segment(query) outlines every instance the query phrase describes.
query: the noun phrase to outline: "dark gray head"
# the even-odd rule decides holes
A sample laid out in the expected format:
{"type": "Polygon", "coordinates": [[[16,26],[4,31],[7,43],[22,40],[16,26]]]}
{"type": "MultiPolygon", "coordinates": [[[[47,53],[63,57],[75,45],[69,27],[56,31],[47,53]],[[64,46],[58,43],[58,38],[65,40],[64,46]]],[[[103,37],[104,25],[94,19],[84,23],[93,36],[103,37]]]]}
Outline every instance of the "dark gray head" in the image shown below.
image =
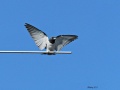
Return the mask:
{"type": "Polygon", "coordinates": [[[56,37],[52,37],[49,39],[50,43],[54,44],[56,39],[56,37]]]}

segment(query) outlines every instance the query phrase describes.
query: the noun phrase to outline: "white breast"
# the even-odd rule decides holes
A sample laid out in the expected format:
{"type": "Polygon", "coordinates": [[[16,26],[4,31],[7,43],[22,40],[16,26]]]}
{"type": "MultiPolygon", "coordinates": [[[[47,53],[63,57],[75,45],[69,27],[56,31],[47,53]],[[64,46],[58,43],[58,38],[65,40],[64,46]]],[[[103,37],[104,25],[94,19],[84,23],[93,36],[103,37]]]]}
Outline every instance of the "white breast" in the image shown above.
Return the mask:
{"type": "Polygon", "coordinates": [[[54,51],[54,48],[52,43],[48,42],[47,45],[46,51],[48,52],[49,51],[54,51]]]}

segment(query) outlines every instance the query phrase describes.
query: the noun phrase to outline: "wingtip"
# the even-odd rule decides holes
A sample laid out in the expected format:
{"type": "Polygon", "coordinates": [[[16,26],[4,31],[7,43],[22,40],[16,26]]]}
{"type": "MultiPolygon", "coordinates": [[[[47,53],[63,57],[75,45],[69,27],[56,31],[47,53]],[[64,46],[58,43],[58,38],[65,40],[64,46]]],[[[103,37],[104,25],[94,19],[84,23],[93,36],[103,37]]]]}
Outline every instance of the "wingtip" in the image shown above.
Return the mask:
{"type": "Polygon", "coordinates": [[[28,25],[28,23],[25,23],[24,26],[28,25]]]}
{"type": "Polygon", "coordinates": [[[26,25],[30,25],[31,24],[25,23],[25,27],[26,25]]]}
{"type": "Polygon", "coordinates": [[[78,36],[76,35],[70,35],[74,37],[74,39],[78,39],[78,36]]]}
{"type": "Polygon", "coordinates": [[[78,37],[79,36],[75,35],[76,39],[78,39],[78,37]]]}
{"type": "Polygon", "coordinates": [[[33,25],[26,23],[25,24],[24,26],[26,27],[26,28],[33,25]]]}

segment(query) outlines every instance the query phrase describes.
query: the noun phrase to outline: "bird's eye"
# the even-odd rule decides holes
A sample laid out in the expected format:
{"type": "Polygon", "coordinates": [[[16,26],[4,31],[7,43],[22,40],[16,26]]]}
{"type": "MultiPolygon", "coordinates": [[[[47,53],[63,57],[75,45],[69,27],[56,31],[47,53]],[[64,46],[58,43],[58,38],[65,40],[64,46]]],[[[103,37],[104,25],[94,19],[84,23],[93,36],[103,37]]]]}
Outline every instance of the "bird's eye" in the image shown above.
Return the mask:
{"type": "Polygon", "coordinates": [[[57,39],[54,37],[52,37],[52,39],[57,39]]]}

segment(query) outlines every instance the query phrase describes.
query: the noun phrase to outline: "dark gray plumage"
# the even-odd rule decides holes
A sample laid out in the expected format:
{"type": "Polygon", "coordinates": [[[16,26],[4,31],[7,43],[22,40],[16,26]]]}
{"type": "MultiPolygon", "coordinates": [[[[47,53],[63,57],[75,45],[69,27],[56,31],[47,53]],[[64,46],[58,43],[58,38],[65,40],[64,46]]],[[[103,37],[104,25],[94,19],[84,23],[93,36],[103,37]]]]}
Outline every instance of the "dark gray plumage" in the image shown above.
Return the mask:
{"type": "Polygon", "coordinates": [[[30,34],[34,40],[36,44],[39,48],[41,50],[43,50],[45,47],[47,51],[52,51],[56,50],[57,51],[61,50],[64,46],[68,44],[74,40],[78,38],[78,36],[76,35],[60,35],[56,37],[51,37],[53,38],[48,39],[48,37],[44,32],[29,24],[25,23],[25,26],[30,34]]]}

